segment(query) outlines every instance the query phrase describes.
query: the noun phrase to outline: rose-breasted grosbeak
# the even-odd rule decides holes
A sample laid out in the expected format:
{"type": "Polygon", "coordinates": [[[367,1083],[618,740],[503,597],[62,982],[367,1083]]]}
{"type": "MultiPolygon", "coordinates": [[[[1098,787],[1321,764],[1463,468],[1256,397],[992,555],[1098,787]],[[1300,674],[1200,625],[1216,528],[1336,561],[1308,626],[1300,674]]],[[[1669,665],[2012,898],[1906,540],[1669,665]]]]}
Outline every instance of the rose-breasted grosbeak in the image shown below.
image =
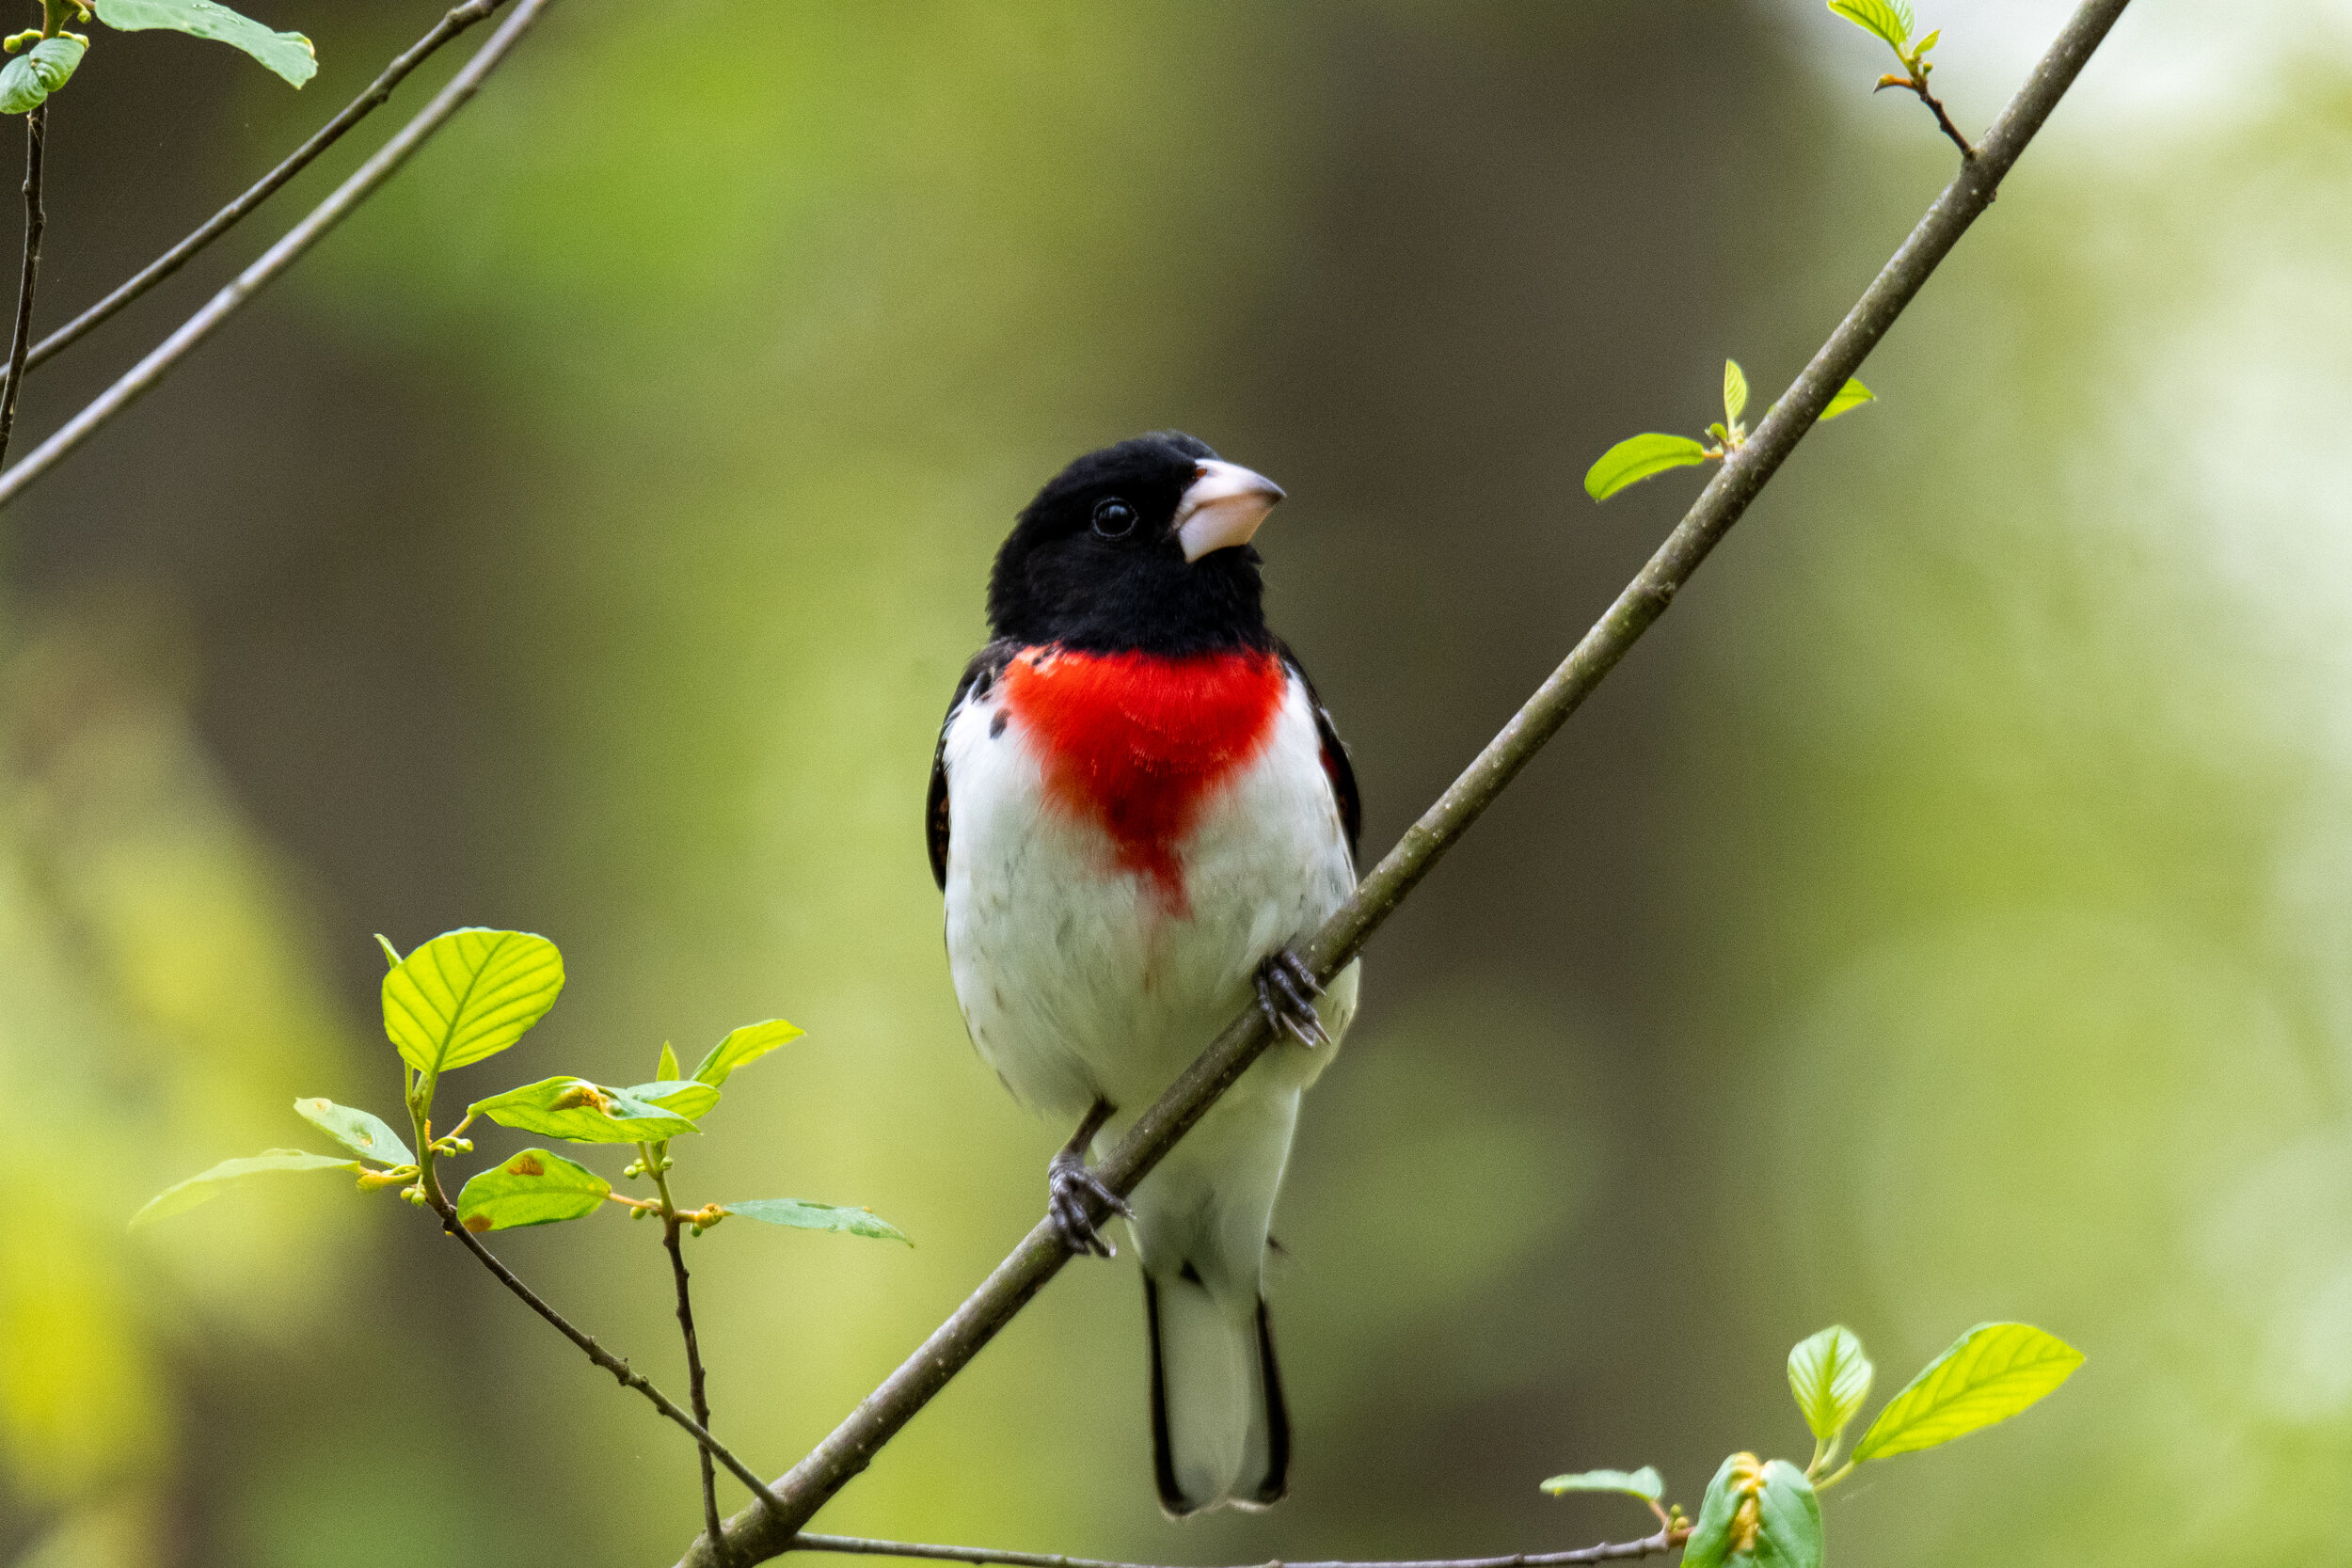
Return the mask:
{"type": "Polygon", "coordinates": [[[1282,491],[1188,436],[1160,432],[1080,457],[1037,494],[1000,550],[989,584],[990,641],[960,681],[939,739],[929,796],[929,851],[943,891],[952,977],[974,1045],[1018,1098],[1083,1121],[1049,1169],[1050,1208],[1073,1250],[1110,1255],[1094,1228],[1099,1212],[1125,1212],[1141,1261],[1152,1347],[1151,1391],[1157,1491],[1168,1513],[1273,1503],[1285,1493],[1290,1437],[1262,1289],[1270,1214],[1289,1153],[1300,1094],[1327,1063],[1355,1009],[1359,974],[1353,963],[1321,993],[1288,947],[1311,935],[1353,890],[1359,808],[1348,758],[1299,661],[1264,623],[1255,531],[1282,491]],[[1121,1204],[1086,1172],[1088,1148],[1106,1148],[1254,996],[1279,1039],[1121,1204]]]}

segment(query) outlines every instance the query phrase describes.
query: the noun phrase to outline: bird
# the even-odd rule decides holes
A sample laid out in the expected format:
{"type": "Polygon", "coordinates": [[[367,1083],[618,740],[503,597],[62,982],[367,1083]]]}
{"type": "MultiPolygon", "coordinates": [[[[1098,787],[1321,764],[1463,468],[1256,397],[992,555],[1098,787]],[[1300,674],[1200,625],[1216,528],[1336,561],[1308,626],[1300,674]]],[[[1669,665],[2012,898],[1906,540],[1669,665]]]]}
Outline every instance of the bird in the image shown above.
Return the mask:
{"type": "Polygon", "coordinates": [[[1275,1504],[1287,1491],[1292,1436],[1264,1295],[1271,1213],[1287,1164],[1302,1093],[1328,1065],[1356,1011],[1360,974],[1353,961],[1321,987],[1295,951],[1354,891],[1361,811],[1350,757],[1301,662],[1266,624],[1256,532],[1283,490],[1187,434],[1162,430],[1074,459],[1023,508],[993,562],[985,600],[992,637],[957,683],[935,749],[926,813],[930,866],[944,896],[948,969],[973,1046],[1019,1101],[1079,1125],[1048,1166],[1049,1215],[1073,1254],[1112,1256],[1097,1226],[1122,1215],[1140,1262],[1150,1346],[1149,1393],[1156,1494],[1168,1516],[1275,1504]],[[1088,1169],[1227,1024],[1254,1004],[1276,1040],[1123,1201],[1088,1169]]]}

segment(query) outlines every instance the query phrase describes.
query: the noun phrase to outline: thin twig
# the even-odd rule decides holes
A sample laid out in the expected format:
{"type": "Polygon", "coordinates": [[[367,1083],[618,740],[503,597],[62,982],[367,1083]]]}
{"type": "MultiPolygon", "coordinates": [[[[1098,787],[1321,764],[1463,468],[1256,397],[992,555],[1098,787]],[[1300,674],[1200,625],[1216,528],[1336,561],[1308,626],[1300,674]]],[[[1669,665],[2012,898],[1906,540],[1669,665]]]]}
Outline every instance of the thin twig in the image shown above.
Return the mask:
{"type": "MultiPolygon", "coordinates": [[[[683,1257],[680,1231],[684,1224],[670,1193],[662,1164],[662,1151],[657,1147],[640,1144],[640,1154],[660,1196],[664,1244],[671,1260],[675,1289],[676,1309],[690,1373],[690,1394],[696,1420],[707,1429],[710,1422],[705,1374],[691,1302],[689,1272],[683,1257]]],[[[717,1501],[712,1456],[707,1448],[698,1448],[701,1491],[707,1537],[724,1554],[723,1537],[717,1501]]],[[[755,1494],[764,1495],[764,1488],[755,1488],[755,1494]]]]}
{"type": "MultiPolygon", "coordinates": [[[[1087,1558],[802,1532],[791,1542],[794,1549],[855,1555],[939,1560],[1005,1568],[1157,1568],[1152,1565],[1087,1558]]],[[[1606,1543],[1576,1550],[1468,1559],[1365,1561],[1274,1562],[1242,1565],[1237,1568],[1549,1568],[1639,1559],[1666,1552],[1681,1545],[1689,1533],[1686,1528],[1662,1530],[1636,1541],[1606,1543]]]]}
{"type": "MultiPolygon", "coordinates": [[[[1564,661],[1317,933],[1300,955],[1318,979],[1327,981],[1343,966],[1658,619],[1995,195],[1998,187],[2129,1],[2084,0],[1988,135],[1748,441],[1724,464],[1662,546],[1564,661]]],[[[770,1489],[775,1502],[757,1504],[728,1521],[723,1543],[693,1543],[680,1568],[709,1568],[722,1546],[736,1562],[757,1562],[789,1548],[803,1525],[963,1368],[1071,1258],[1051,1218],[1041,1220],[961,1306],[840,1425],[770,1489]]],[[[1258,1010],[1244,1011],[1120,1140],[1096,1171],[1110,1189],[1126,1196],[1270,1042],[1258,1010]]]]}
{"type": "Polygon", "coordinates": [[[24,200],[24,232],[19,292],[5,388],[0,388],[0,461],[4,463],[16,415],[18,383],[28,353],[40,245],[45,224],[41,189],[48,103],[45,100],[26,114],[27,138],[26,170],[23,190],[24,200]]]}
{"type": "Polygon", "coordinates": [[[1875,91],[1891,87],[1912,90],[1932,113],[1942,130],[1958,147],[1965,160],[1974,160],[1978,155],[1978,150],[1951,120],[1942,102],[1930,91],[1922,75],[1915,71],[1907,76],[1889,74],[1882,77],[1875,91]]]}
{"type": "Polygon", "coordinates": [[[21,369],[11,368],[6,381],[12,388],[23,373],[48,361],[169,277],[266,200],[373,111],[386,103],[398,84],[446,43],[493,13],[505,0],[468,0],[448,12],[429,32],[391,61],[366,90],[262,179],[145,268],[31,348],[21,369]]]}
{"type": "Polygon", "coordinates": [[[0,473],[0,506],[5,506],[94,432],[133,404],[265,286],[287,269],[388,180],[469,101],[554,0],[520,0],[513,13],[434,99],[337,189],[148,356],[13,467],[0,473]]]}

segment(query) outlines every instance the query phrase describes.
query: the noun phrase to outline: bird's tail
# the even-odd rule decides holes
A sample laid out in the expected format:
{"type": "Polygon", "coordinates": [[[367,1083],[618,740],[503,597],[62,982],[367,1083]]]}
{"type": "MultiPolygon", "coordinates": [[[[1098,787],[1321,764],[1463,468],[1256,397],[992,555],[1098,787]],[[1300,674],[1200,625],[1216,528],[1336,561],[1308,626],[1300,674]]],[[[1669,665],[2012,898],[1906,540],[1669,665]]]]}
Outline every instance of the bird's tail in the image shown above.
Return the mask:
{"type": "Polygon", "coordinates": [[[1151,1394],[1155,1479],[1163,1508],[1175,1518],[1228,1503],[1248,1508],[1270,1506],[1286,1494],[1291,1433],[1263,1299],[1252,1290],[1231,1300],[1213,1292],[1188,1262],[1176,1275],[1143,1275],[1151,1342],[1151,1394]]]}

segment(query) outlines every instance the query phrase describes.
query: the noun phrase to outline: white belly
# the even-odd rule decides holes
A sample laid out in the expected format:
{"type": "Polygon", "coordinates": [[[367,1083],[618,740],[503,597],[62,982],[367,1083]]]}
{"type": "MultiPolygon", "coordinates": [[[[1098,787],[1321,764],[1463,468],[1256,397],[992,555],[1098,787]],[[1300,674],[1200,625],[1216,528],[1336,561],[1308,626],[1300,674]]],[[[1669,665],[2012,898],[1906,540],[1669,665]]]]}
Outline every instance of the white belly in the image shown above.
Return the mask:
{"type": "MultiPolygon", "coordinates": [[[[974,1045],[1018,1097],[1047,1112],[1077,1118],[1101,1099],[1119,1108],[1120,1124],[1145,1108],[1253,998],[1252,974],[1271,952],[1310,936],[1353,890],[1354,871],[1303,684],[1291,677],[1265,749],[1204,800],[1178,849],[1184,898],[1176,909],[1148,876],[1117,870],[1115,847],[1099,826],[1047,800],[1041,759],[1018,718],[1002,712],[1003,682],[965,704],[948,723],[945,752],[951,829],[946,869],[946,939],[953,979],[974,1045]]],[[[1294,1092],[1315,1076],[1332,1053],[1279,1041],[1235,1092],[1294,1092]]],[[[1354,1012],[1357,974],[1351,964],[1318,1007],[1335,1043],[1354,1012]]]]}

